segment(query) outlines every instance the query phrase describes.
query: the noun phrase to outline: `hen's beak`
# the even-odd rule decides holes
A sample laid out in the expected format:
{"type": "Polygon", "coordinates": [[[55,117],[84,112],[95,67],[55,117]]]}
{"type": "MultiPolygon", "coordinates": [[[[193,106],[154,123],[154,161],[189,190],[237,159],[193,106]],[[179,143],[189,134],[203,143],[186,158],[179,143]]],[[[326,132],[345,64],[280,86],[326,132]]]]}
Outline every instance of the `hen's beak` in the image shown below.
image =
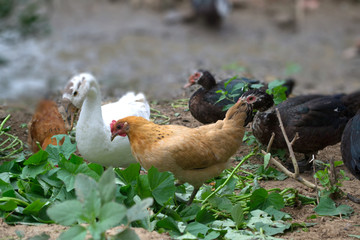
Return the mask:
{"type": "Polygon", "coordinates": [[[118,133],[114,132],[116,133],[112,133],[111,137],[111,141],[113,141],[116,136],[118,136],[118,133]]]}
{"type": "Polygon", "coordinates": [[[61,103],[61,104],[64,109],[64,113],[62,113],[66,126],[69,132],[72,129],[75,121],[76,116],[79,110],[79,109],[72,104],[70,100],[66,99],[63,99],[61,103]]]}
{"type": "Polygon", "coordinates": [[[247,104],[247,107],[246,112],[247,116],[244,123],[244,127],[248,125],[247,124],[253,120],[253,108],[251,104],[247,104]]]}
{"type": "Polygon", "coordinates": [[[187,88],[191,86],[192,84],[193,86],[193,84],[189,82],[187,83],[183,86],[183,88],[187,88]]]}

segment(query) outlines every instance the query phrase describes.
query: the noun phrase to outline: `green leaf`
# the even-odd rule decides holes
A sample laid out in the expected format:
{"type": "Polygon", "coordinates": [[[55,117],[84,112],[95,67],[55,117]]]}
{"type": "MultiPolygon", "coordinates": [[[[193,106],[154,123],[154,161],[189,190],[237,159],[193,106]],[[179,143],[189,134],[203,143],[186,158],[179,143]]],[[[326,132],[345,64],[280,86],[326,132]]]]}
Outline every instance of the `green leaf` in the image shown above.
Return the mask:
{"type": "Polygon", "coordinates": [[[64,232],[59,236],[58,240],[70,240],[68,239],[75,240],[84,240],[86,236],[87,231],[86,228],[80,225],[77,225],[64,232]]]}
{"type": "MultiPolygon", "coordinates": [[[[62,225],[69,226],[77,222],[82,214],[82,204],[77,200],[69,200],[64,202],[53,205],[48,208],[47,213],[50,218],[57,223],[62,225]]],[[[67,238],[70,239],[72,238],[67,238]]]]}
{"type": "Polygon", "coordinates": [[[268,193],[265,189],[261,188],[259,188],[253,192],[250,198],[250,208],[251,210],[258,209],[266,209],[267,207],[272,206],[276,209],[278,210],[284,207],[284,202],[283,197],[279,194],[275,192],[273,192],[269,194],[268,193]]]}
{"type": "Polygon", "coordinates": [[[46,171],[46,165],[44,163],[41,165],[28,165],[24,167],[21,175],[19,176],[23,179],[31,178],[35,178],[38,175],[46,171]]]}
{"type": "Polygon", "coordinates": [[[149,213],[147,209],[149,207],[153,204],[153,199],[151,198],[147,198],[135,204],[135,205],[128,209],[126,214],[129,222],[140,220],[149,216],[149,213]]]}
{"type": "Polygon", "coordinates": [[[231,213],[233,206],[231,202],[228,198],[222,197],[215,197],[210,199],[209,198],[209,203],[215,208],[217,208],[221,210],[225,211],[229,213],[231,213]]]}
{"type": "Polygon", "coordinates": [[[170,217],[165,217],[165,218],[157,222],[156,226],[159,228],[164,228],[164,229],[172,231],[177,233],[180,234],[180,230],[179,229],[176,221],[170,217]]]}
{"type": "Polygon", "coordinates": [[[121,223],[126,214],[127,210],[125,206],[121,204],[114,202],[109,202],[107,203],[101,207],[99,218],[99,223],[101,227],[101,232],[113,227],[114,227],[121,223]]]}
{"type": "Polygon", "coordinates": [[[199,234],[205,235],[208,231],[209,229],[206,225],[196,222],[192,222],[188,224],[185,230],[195,236],[199,237],[199,234]]]}
{"type": "Polygon", "coordinates": [[[325,216],[334,216],[338,215],[349,216],[353,211],[353,209],[349,206],[345,205],[341,205],[338,207],[335,206],[335,203],[331,198],[327,197],[322,197],[321,199],[320,197],[320,202],[318,206],[314,208],[314,210],[317,214],[325,216]]]}
{"type": "Polygon", "coordinates": [[[39,235],[34,236],[29,238],[26,239],[28,240],[46,240],[50,239],[50,236],[48,235],[44,232],[39,235]]]}
{"type": "Polygon", "coordinates": [[[233,207],[231,213],[232,218],[236,224],[238,226],[239,226],[243,223],[244,219],[243,209],[242,208],[241,203],[239,203],[233,207]]]}
{"type": "Polygon", "coordinates": [[[38,215],[38,214],[41,209],[46,203],[47,202],[42,202],[38,199],[33,202],[23,210],[23,213],[27,215],[38,215]]]}
{"type": "Polygon", "coordinates": [[[102,204],[104,204],[108,202],[113,201],[115,198],[116,191],[115,176],[113,169],[114,168],[108,168],[100,178],[99,182],[98,183],[98,188],[100,195],[102,204]]]}
{"type": "Polygon", "coordinates": [[[143,199],[145,198],[152,197],[152,192],[150,187],[149,180],[147,175],[140,175],[138,178],[136,186],[136,192],[139,197],[143,199]]]}
{"type": "Polygon", "coordinates": [[[125,230],[121,232],[114,236],[114,240],[140,240],[139,236],[137,235],[135,231],[129,228],[126,228],[125,230]]]}
{"type": "Polygon", "coordinates": [[[140,168],[141,168],[139,163],[132,163],[134,164],[130,164],[127,168],[123,170],[117,169],[115,171],[119,177],[122,182],[126,185],[131,184],[136,182],[138,177],[140,174],[140,168]]]}
{"type": "Polygon", "coordinates": [[[80,174],[76,176],[75,185],[75,192],[78,200],[82,203],[83,203],[84,213],[84,217],[85,215],[88,220],[95,219],[99,214],[99,213],[101,205],[101,201],[100,194],[98,188],[98,183],[93,179],[83,174],[80,174]]]}
{"type": "Polygon", "coordinates": [[[201,209],[201,207],[197,205],[193,204],[189,206],[186,206],[180,213],[180,215],[183,221],[187,222],[193,220],[194,220],[198,213],[201,209]]]}
{"type": "Polygon", "coordinates": [[[94,163],[89,163],[88,166],[89,168],[100,176],[102,175],[104,171],[104,167],[98,164],[94,163]]]}
{"type": "Polygon", "coordinates": [[[61,145],[51,145],[53,144],[48,145],[45,151],[49,153],[49,161],[51,161],[54,165],[59,163],[58,162],[62,159],[61,155],[62,155],[67,159],[69,159],[72,153],[76,152],[76,143],[71,143],[71,139],[68,135],[60,134],[61,135],[56,135],[52,138],[56,139],[58,144],[63,138],[65,138],[63,144],[61,145]]]}
{"type": "Polygon", "coordinates": [[[291,227],[291,224],[287,224],[281,221],[272,221],[270,216],[265,212],[260,210],[253,210],[255,211],[251,211],[251,213],[252,217],[250,219],[247,224],[248,227],[254,230],[260,231],[261,228],[265,231],[266,235],[270,235],[271,236],[280,233],[282,233],[287,229],[291,227]]]}
{"type": "Polygon", "coordinates": [[[173,197],[176,189],[174,182],[175,179],[172,173],[168,172],[159,172],[155,167],[151,167],[148,171],[148,175],[150,187],[152,191],[153,199],[154,197],[155,201],[162,205],[167,202],[169,198],[173,197]]]}
{"type": "Polygon", "coordinates": [[[271,157],[271,153],[266,153],[268,154],[264,155],[264,169],[266,169],[269,163],[271,157]]]}
{"type": "Polygon", "coordinates": [[[0,203],[0,210],[3,211],[12,211],[17,208],[17,205],[15,201],[14,200],[10,200],[3,203],[0,203]]]}
{"type": "Polygon", "coordinates": [[[211,212],[205,208],[201,210],[197,213],[196,217],[196,221],[204,224],[207,224],[212,222],[215,221],[215,218],[211,212]]]}
{"type": "Polygon", "coordinates": [[[273,216],[273,217],[275,221],[280,220],[285,220],[292,219],[290,215],[284,212],[280,211],[276,209],[272,206],[269,207],[264,210],[264,211],[270,215],[273,216]]]}
{"type": "Polygon", "coordinates": [[[48,157],[48,153],[45,151],[41,149],[39,151],[28,158],[24,163],[24,165],[38,165],[47,161],[48,157]]]}

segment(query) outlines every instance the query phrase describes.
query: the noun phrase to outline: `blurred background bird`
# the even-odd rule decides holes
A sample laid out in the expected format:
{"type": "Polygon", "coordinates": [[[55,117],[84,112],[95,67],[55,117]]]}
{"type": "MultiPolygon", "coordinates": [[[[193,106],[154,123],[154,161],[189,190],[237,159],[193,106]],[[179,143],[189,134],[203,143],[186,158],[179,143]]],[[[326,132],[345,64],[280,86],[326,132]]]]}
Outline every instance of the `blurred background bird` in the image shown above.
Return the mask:
{"type": "MultiPolygon", "coordinates": [[[[64,111],[59,111],[59,107],[55,101],[44,99],[39,101],[31,120],[28,124],[28,128],[29,132],[28,137],[28,143],[30,148],[33,152],[37,152],[39,150],[38,143],[44,151],[49,144],[57,145],[56,138],[52,139],[53,136],[60,134],[67,134],[72,127],[72,122],[69,122],[65,115],[61,114],[62,113],[64,114],[64,111]]],[[[59,143],[62,144],[63,140],[59,143]]]]}
{"type": "MultiPolygon", "coordinates": [[[[129,142],[127,138],[119,138],[112,143],[109,138],[110,132],[110,124],[112,119],[117,119],[129,116],[140,116],[149,119],[150,115],[150,107],[144,95],[140,93],[136,95],[132,92],[127,93],[116,102],[109,103],[103,106],[101,104],[101,96],[99,84],[94,76],[88,73],[81,73],[71,78],[66,87],[63,95],[63,99],[68,99],[70,104],[66,106],[66,110],[74,106],[81,110],[76,126],[76,139],[78,151],[87,161],[97,163],[104,166],[121,167],[126,167],[131,163],[136,163],[136,159],[132,156],[129,142]]],[[[68,111],[68,115],[73,115],[75,111],[68,111]]]]}
{"type": "MultiPolygon", "coordinates": [[[[256,86],[263,91],[267,90],[267,84],[258,80],[242,77],[235,78],[224,86],[230,79],[226,79],[222,80],[217,83],[214,76],[208,70],[199,70],[189,76],[188,83],[183,87],[186,88],[197,84],[202,87],[195,91],[190,98],[189,103],[189,109],[193,117],[200,122],[205,124],[209,123],[213,123],[224,118],[226,113],[225,107],[237,101],[240,96],[244,93],[245,89],[252,89],[256,86]],[[222,94],[217,91],[228,92],[228,97],[221,100],[222,94]]],[[[293,79],[287,79],[283,85],[283,86],[287,87],[286,93],[287,97],[292,91],[295,83],[293,79]]]]}
{"type": "MultiPolygon", "coordinates": [[[[229,158],[235,153],[242,143],[245,127],[252,118],[252,104],[249,104],[244,101],[240,101],[228,110],[224,119],[212,124],[201,126],[197,128],[190,128],[178,125],[159,125],[140,117],[129,117],[114,121],[111,125],[111,139],[113,140],[118,136],[128,136],[130,141],[133,154],[141,165],[147,170],[152,166],[156,167],[160,171],[171,171],[181,184],[187,182],[195,187],[190,198],[188,204],[192,202],[201,185],[207,180],[218,175],[229,166],[229,158]]],[[[253,98],[253,103],[263,100],[264,92],[259,91],[248,97],[253,98]]],[[[269,95],[267,99],[272,99],[269,95]]]]}
{"type": "Polygon", "coordinates": [[[348,170],[358,179],[360,180],[360,109],[353,118],[349,120],[346,126],[342,135],[341,144],[341,152],[343,161],[348,170]]]}
{"type": "MultiPolygon", "coordinates": [[[[271,147],[274,149],[288,149],[280,128],[278,118],[277,119],[275,108],[279,110],[286,133],[290,141],[294,138],[295,134],[298,133],[299,137],[292,145],[294,152],[303,153],[305,157],[304,161],[299,161],[299,166],[301,171],[309,169],[310,165],[308,164],[311,156],[327,146],[340,142],[343,131],[347,123],[355,114],[360,107],[360,91],[349,94],[323,95],[304,95],[290,98],[276,106],[265,111],[259,112],[255,115],[252,127],[253,134],[258,139],[260,143],[266,146],[269,142],[272,133],[275,132],[275,137],[271,147]]],[[[244,93],[245,98],[247,93],[244,93]]]]}

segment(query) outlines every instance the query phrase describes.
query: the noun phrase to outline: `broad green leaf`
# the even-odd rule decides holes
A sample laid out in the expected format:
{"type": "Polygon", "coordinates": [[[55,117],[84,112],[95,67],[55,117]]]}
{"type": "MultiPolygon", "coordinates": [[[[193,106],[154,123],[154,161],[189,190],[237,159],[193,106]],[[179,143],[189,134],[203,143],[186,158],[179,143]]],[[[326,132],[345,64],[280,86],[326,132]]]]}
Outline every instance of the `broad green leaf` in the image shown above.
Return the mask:
{"type": "Polygon", "coordinates": [[[218,239],[218,238],[220,235],[220,233],[216,231],[211,231],[211,229],[209,233],[208,231],[208,233],[204,238],[204,240],[209,240],[218,239]]]}
{"type": "Polygon", "coordinates": [[[100,194],[98,188],[98,183],[93,179],[83,174],[80,174],[76,176],[75,185],[75,191],[77,198],[83,205],[84,211],[83,211],[86,218],[91,219],[95,219],[99,214],[100,209],[101,205],[101,201],[100,194]]]}
{"type": "Polygon", "coordinates": [[[94,163],[90,163],[89,162],[88,167],[100,176],[102,175],[104,171],[104,167],[98,164],[94,163]]]}
{"type": "MultiPolygon", "coordinates": [[[[69,200],[64,202],[63,202],[53,205],[48,208],[47,213],[50,218],[57,223],[62,225],[69,226],[77,222],[82,214],[82,204],[77,200],[69,200]]],[[[70,239],[72,238],[67,238],[70,239]]]]}
{"type": "Polygon", "coordinates": [[[0,173],[5,173],[3,172],[9,173],[14,166],[15,165],[15,161],[4,161],[6,162],[2,162],[2,164],[0,166],[0,173]]]}
{"type": "Polygon", "coordinates": [[[195,236],[199,237],[199,234],[205,235],[208,231],[209,229],[206,225],[196,222],[192,222],[188,224],[185,230],[195,236]]]}
{"type": "Polygon", "coordinates": [[[47,202],[42,202],[39,200],[37,200],[33,202],[23,210],[23,213],[28,215],[32,214],[33,215],[37,215],[41,209],[46,203],[47,202]]]}
{"type": "Polygon", "coordinates": [[[153,199],[151,198],[147,198],[136,204],[135,205],[128,209],[126,215],[128,219],[129,222],[140,220],[148,216],[149,214],[148,210],[146,209],[149,207],[153,204],[153,199]]]}
{"type": "Polygon", "coordinates": [[[180,229],[179,231],[178,225],[176,221],[170,217],[165,217],[165,218],[157,222],[156,226],[159,228],[163,228],[167,230],[169,230],[177,233],[180,234],[180,229]]]}
{"type": "Polygon", "coordinates": [[[250,219],[247,224],[248,227],[254,230],[260,231],[261,228],[265,231],[266,235],[276,235],[274,234],[282,233],[287,229],[291,227],[291,224],[284,223],[283,221],[272,221],[270,216],[265,212],[260,210],[253,210],[255,211],[251,211],[251,213],[252,217],[250,219]]]}
{"type": "Polygon", "coordinates": [[[49,153],[49,155],[48,160],[52,162],[53,165],[56,165],[62,159],[61,155],[62,155],[67,159],[69,159],[72,153],[76,152],[76,143],[71,143],[71,139],[68,135],[60,134],[61,135],[56,135],[51,137],[56,139],[58,143],[65,137],[64,141],[62,145],[51,145],[53,144],[48,145],[45,151],[49,153]]]}
{"type": "Polygon", "coordinates": [[[209,198],[209,203],[215,208],[217,208],[221,210],[225,211],[229,213],[231,213],[233,206],[231,202],[228,198],[224,197],[215,197],[210,199],[209,198]]]}
{"type": "Polygon", "coordinates": [[[148,170],[148,174],[149,182],[152,192],[152,194],[155,200],[161,205],[162,205],[168,201],[170,197],[173,197],[176,189],[174,182],[175,179],[173,175],[169,172],[159,172],[156,168],[152,167],[148,170]]]}
{"type": "Polygon", "coordinates": [[[193,204],[189,206],[186,206],[180,213],[180,215],[183,221],[187,222],[193,220],[194,220],[198,213],[201,209],[202,208],[198,205],[193,204]]]}
{"type": "Polygon", "coordinates": [[[112,201],[115,199],[116,190],[115,179],[115,175],[113,169],[114,168],[108,168],[103,174],[100,178],[100,179],[98,183],[98,187],[100,195],[102,202],[102,204],[112,201]]]}
{"type": "Polygon", "coordinates": [[[270,206],[272,206],[276,209],[278,210],[284,207],[284,201],[283,197],[279,194],[275,192],[273,192],[269,194],[268,193],[265,189],[261,188],[259,188],[253,192],[250,198],[250,210],[259,209],[265,209],[270,206]]]}
{"type": "Polygon", "coordinates": [[[117,226],[122,221],[126,214],[127,209],[122,205],[118,203],[114,202],[109,202],[107,203],[101,207],[101,209],[99,217],[99,223],[103,232],[110,228],[117,226]]]}
{"type": "Polygon", "coordinates": [[[24,163],[24,165],[38,165],[43,163],[47,161],[48,157],[48,153],[45,151],[41,149],[39,151],[28,158],[24,163]]]}
{"type": "Polygon", "coordinates": [[[276,209],[272,206],[269,207],[264,210],[264,211],[268,213],[269,215],[273,216],[273,217],[275,221],[280,220],[285,220],[292,219],[290,215],[284,212],[280,211],[276,209]]]}
{"type": "Polygon", "coordinates": [[[59,236],[58,240],[84,240],[86,236],[87,230],[86,232],[86,228],[80,225],[77,225],[64,232],[59,236]]]}
{"type": "Polygon", "coordinates": [[[34,236],[29,238],[26,239],[28,240],[46,240],[50,239],[50,236],[48,235],[44,232],[39,235],[34,236]]]}
{"type": "Polygon", "coordinates": [[[125,230],[121,232],[114,236],[114,240],[140,240],[139,236],[135,233],[135,231],[129,228],[126,228],[125,230]]]}
{"type": "Polygon", "coordinates": [[[231,213],[232,218],[236,224],[238,226],[239,226],[243,223],[244,219],[243,209],[242,208],[241,203],[239,203],[233,207],[231,213]]]}
{"type": "Polygon", "coordinates": [[[136,188],[136,192],[139,197],[143,199],[145,198],[152,197],[152,193],[149,182],[149,179],[147,175],[140,175],[137,180],[136,188]]]}
{"type": "Polygon", "coordinates": [[[0,196],[3,197],[16,197],[15,194],[15,192],[13,186],[11,184],[6,182],[1,179],[0,180],[0,196]]]}
{"type": "Polygon", "coordinates": [[[17,205],[15,201],[14,200],[10,200],[5,202],[0,202],[0,210],[3,211],[12,211],[17,208],[17,205]]]}
{"type": "Polygon", "coordinates": [[[349,216],[353,211],[353,209],[349,206],[345,205],[341,205],[338,207],[336,207],[335,203],[331,198],[327,197],[322,197],[321,199],[320,197],[320,202],[317,207],[314,208],[314,210],[317,214],[325,216],[334,216],[338,215],[349,216]]]}
{"type": "Polygon", "coordinates": [[[201,210],[197,213],[196,217],[196,221],[204,224],[207,224],[212,222],[215,221],[215,218],[211,212],[205,208],[201,210]]]}
{"type": "Polygon", "coordinates": [[[23,179],[31,178],[35,178],[38,175],[46,171],[46,166],[44,162],[42,165],[28,165],[24,167],[21,175],[19,176],[23,179]]]}
{"type": "Polygon", "coordinates": [[[140,174],[140,168],[141,168],[139,163],[132,163],[134,164],[130,164],[127,168],[123,170],[117,169],[115,171],[119,177],[122,182],[124,182],[125,185],[131,184],[132,182],[136,182],[137,179],[140,174]]]}

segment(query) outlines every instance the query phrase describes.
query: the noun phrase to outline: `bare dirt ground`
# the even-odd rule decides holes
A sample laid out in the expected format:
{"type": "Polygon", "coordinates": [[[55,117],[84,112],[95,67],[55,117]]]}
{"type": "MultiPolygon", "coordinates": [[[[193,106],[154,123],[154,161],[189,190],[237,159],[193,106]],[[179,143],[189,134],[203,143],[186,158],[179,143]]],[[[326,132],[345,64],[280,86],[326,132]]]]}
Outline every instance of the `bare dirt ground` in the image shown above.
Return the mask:
{"type": "MultiPolygon", "coordinates": [[[[360,205],[354,203],[344,197],[335,201],[338,204],[345,204],[350,206],[355,210],[350,218],[330,217],[318,217],[314,219],[309,219],[309,217],[315,214],[313,205],[307,205],[296,208],[286,207],[282,210],[292,215],[293,222],[304,223],[316,223],[315,226],[304,229],[299,229],[276,237],[287,239],[353,239],[348,235],[359,235],[360,231],[360,214],[359,216],[360,205]]],[[[16,235],[16,231],[20,231],[27,238],[38,234],[45,233],[51,236],[51,239],[55,239],[60,233],[67,228],[57,225],[46,225],[28,226],[22,225],[10,226],[1,221],[0,224],[0,239],[21,239],[16,235]]],[[[186,111],[187,107],[184,102],[173,102],[167,101],[151,105],[154,109],[159,110],[161,114],[169,117],[170,124],[179,124],[191,127],[195,127],[201,125],[191,115],[189,111],[186,111]]],[[[4,106],[0,107],[0,121],[9,113],[12,115],[6,126],[11,126],[11,133],[19,137],[25,144],[27,137],[27,132],[26,128],[21,128],[20,125],[29,121],[31,117],[31,112],[18,104],[17,106],[4,106]]],[[[292,179],[289,178],[283,181],[260,181],[261,186],[267,189],[288,187],[297,189],[303,195],[314,197],[316,196],[315,192],[311,189],[292,179]]],[[[350,180],[344,182],[341,188],[345,193],[350,193],[358,197],[360,196],[360,188],[359,181],[352,176],[346,168],[342,167],[345,171],[350,180]]],[[[328,147],[318,153],[317,159],[327,162],[331,157],[335,160],[341,160],[340,148],[340,144],[328,147]]],[[[150,233],[143,229],[136,229],[136,231],[142,239],[171,239],[168,235],[155,232],[150,233]]],[[[245,145],[238,150],[238,155],[245,155],[250,152],[250,148],[245,145]]],[[[310,172],[301,175],[308,180],[313,182],[312,173],[310,172]]],[[[262,163],[260,159],[252,158],[249,163],[257,164],[262,163]]],[[[163,121],[165,118],[159,118],[158,121],[163,121]]]]}

